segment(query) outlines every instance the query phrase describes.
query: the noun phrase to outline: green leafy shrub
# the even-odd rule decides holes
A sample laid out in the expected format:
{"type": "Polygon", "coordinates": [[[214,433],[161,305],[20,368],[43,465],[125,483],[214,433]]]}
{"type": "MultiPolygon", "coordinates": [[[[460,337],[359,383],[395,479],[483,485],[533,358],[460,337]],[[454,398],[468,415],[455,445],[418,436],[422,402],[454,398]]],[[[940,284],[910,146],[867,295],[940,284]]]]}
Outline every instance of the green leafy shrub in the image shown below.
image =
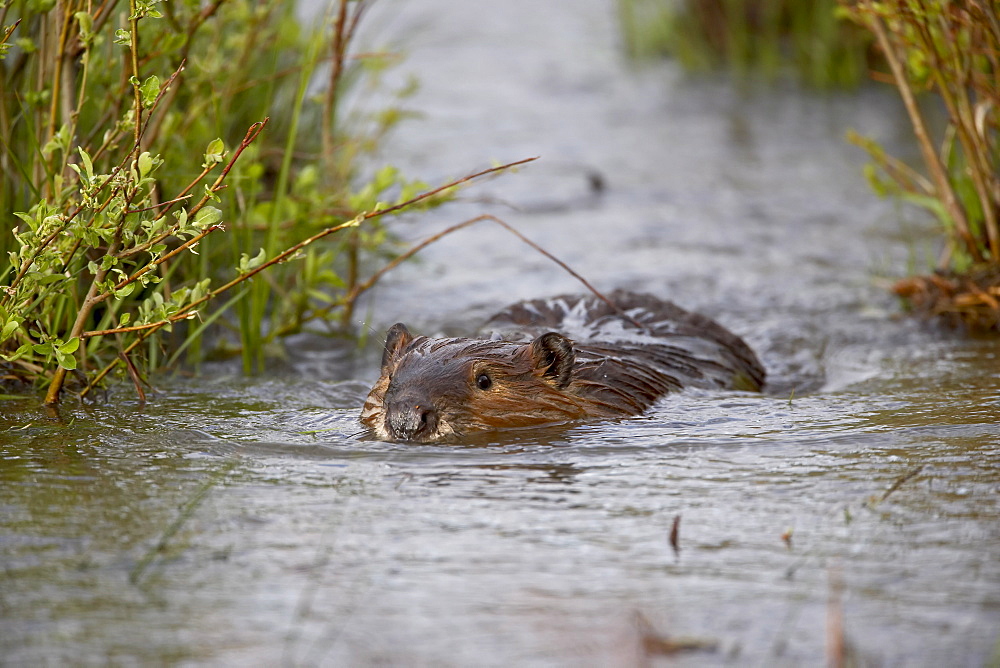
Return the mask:
{"type": "Polygon", "coordinates": [[[948,242],[940,267],[963,271],[982,263],[1000,264],[1000,229],[997,218],[1000,211],[1000,93],[996,80],[1000,72],[1000,4],[993,2],[947,2],[943,0],[890,0],[882,2],[845,2],[842,13],[872,32],[889,65],[890,77],[904,101],[924,163],[923,173],[887,155],[875,142],[852,135],[853,139],[867,149],[877,164],[867,171],[878,193],[898,195],[931,211],[940,221],[948,242]],[[921,93],[928,93],[947,111],[947,121],[939,136],[935,136],[917,97],[921,93]]]}
{"type": "Polygon", "coordinates": [[[0,233],[0,349],[8,379],[48,384],[47,402],[55,403],[67,378],[76,378],[85,392],[122,362],[137,378],[140,359],[155,367],[166,353],[202,357],[202,335],[209,324],[224,325],[237,337],[247,372],[260,368],[267,343],[316,319],[344,325],[376,265],[395,254],[382,218],[403,208],[435,206],[451,197],[451,187],[417,197],[427,187],[386,166],[365,177],[356,165],[405,114],[397,108],[366,117],[347,115],[342,102],[344,91],[362,81],[375,85],[380,72],[396,58],[391,53],[351,57],[348,49],[367,4],[360,0],[338,0],[315,27],[305,29],[293,16],[294,3],[260,3],[249,0],[110,0],[98,3],[15,0],[0,3],[0,214],[8,223],[0,233]],[[229,291],[227,303],[210,308],[210,300],[229,291]]]}

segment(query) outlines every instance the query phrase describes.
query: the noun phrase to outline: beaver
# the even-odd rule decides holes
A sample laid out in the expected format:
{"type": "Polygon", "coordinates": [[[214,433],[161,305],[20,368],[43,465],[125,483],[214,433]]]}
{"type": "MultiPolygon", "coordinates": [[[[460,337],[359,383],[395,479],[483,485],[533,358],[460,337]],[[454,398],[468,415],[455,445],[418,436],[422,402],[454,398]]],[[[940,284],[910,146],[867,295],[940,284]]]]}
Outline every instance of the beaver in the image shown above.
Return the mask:
{"type": "Polygon", "coordinates": [[[688,387],[733,389],[759,391],[765,382],[765,371],[752,349],[740,338],[711,319],[650,295],[616,291],[606,301],[590,295],[567,295],[512,304],[486,321],[489,338],[432,338],[412,335],[404,324],[398,322],[387,331],[380,377],[367,396],[360,419],[374,436],[383,440],[427,443],[450,440],[478,431],[533,427],[590,418],[612,418],[642,414],[659,396],[688,387]]]}

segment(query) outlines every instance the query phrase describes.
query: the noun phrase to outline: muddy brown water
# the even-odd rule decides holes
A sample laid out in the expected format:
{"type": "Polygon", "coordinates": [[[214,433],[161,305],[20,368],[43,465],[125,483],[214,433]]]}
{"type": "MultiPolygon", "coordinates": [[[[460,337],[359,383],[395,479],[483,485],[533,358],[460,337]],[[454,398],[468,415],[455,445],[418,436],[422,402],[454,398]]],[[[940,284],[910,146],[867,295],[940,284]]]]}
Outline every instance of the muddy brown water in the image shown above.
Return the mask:
{"type": "MultiPolygon", "coordinates": [[[[416,72],[423,88],[407,105],[425,115],[397,132],[382,156],[413,175],[442,180],[502,160],[542,155],[533,166],[470,190],[460,204],[398,221],[399,234],[416,239],[483,211],[500,215],[601,286],[646,290],[714,316],[749,340],[771,372],[772,390],[763,396],[698,391],[670,397],[642,418],[485,438],[463,446],[404,446],[360,439],[356,415],[377,361],[312,336],[292,340],[289,360],[265,377],[248,379],[222,366],[195,380],[165,380],[144,408],[122,387],[97,406],[64,408],[61,422],[49,419],[32,401],[4,402],[0,416],[0,665],[649,665],[819,665],[842,652],[862,665],[993,666],[1000,656],[1000,352],[997,341],[967,338],[902,319],[879,281],[931,247],[922,218],[872,196],[859,171],[865,157],[841,139],[851,126],[907,151],[905,118],[887,91],[821,95],[779,88],[741,91],[723,81],[690,80],[668,63],[638,69],[621,60],[611,2],[386,2],[369,18],[370,44],[404,41],[409,55],[397,79],[416,72]],[[670,530],[680,516],[675,550],[670,530]]],[[[462,331],[508,301],[579,289],[571,278],[500,230],[483,227],[447,239],[382,285],[365,311],[372,338],[397,319],[424,333],[462,331]]]]}

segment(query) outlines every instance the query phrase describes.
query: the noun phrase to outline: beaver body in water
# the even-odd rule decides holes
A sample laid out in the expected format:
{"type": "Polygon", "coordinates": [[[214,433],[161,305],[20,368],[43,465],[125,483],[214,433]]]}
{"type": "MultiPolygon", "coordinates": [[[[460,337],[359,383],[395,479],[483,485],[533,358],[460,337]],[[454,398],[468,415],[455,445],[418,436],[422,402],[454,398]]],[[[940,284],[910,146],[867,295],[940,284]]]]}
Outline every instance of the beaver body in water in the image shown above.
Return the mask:
{"type": "Polygon", "coordinates": [[[401,322],[388,329],[379,378],[365,401],[360,421],[379,439],[395,441],[436,442],[479,431],[530,427],[589,418],[610,418],[640,414],[662,395],[688,387],[761,390],[766,373],[753,351],[740,338],[712,320],[652,296],[619,291],[609,295],[617,310],[595,296],[566,296],[515,303],[488,320],[485,328],[494,332],[490,339],[414,337],[401,322]]]}

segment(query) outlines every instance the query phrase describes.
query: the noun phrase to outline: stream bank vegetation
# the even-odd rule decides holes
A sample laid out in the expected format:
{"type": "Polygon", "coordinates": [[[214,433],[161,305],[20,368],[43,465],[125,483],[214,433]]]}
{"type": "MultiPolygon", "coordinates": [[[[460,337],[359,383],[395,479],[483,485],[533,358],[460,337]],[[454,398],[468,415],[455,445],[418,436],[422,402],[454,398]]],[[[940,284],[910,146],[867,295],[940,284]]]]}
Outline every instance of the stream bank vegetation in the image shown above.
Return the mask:
{"type": "Polygon", "coordinates": [[[815,2],[780,0],[618,0],[625,40],[634,56],[670,53],[689,69],[697,71],[727,66],[739,74],[755,73],[771,80],[783,72],[796,71],[803,82],[822,87],[855,85],[868,75],[895,86],[901,96],[923,162],[920,169],[889,155],[877,142],[849,132],[848,139],[867,150],[873,161],[865,172],[878,195],[893,196],[927,210],[940,223],[943,251],[928,272],[898,281],[892,289],[912,311],[980,331],[1000,331],[1000,83],[1000,2],[993,0],[822,0],[815,2]]]}
{"type": "Polygon", "coordinates": [[[834,15],[838,0],[818,0],[807,2],[799,0],[618,0],[618,12],[626,46],[632,57],[645,58],[665,55],[675,57],[690,72],[705,72],[726,69],[741,77],[758,76],[770,81],[789,76],[817,88],[850,87],[865,80],[870,62],[872,37],[859,27],[840,20],[834,15]]]}
{"type": "Polygon", "coordinates": [[[875,75],[894,84],[901,96],[922,156],[923,170],[916,169],[891,156],[871,140],[852,135],[851,139],[868,150],[875,163],[867,171],[871,182],[879,194],[892,195],[929,210],[939,222],[945,244],[933,273],[907,278],[896,283],[893,290],[918,314],[935,317],[978,331],[1000,331],[1000,105],[1000,3],[993,0],[886,0],[879,2],[868,0],[843,4],[842,14],[873,33],[890,73],[875,75]],[[929,120],[928,107],[943,107],[946,121],[939,129],[929,120]]]}
{"type": "Polygon", "coordinates": [[[396,91],[391,107],[375,112],[356,111],[347,101],[381,84],[381,74],[399,58],[393,53],[351,53],[349,48],[370,1],[333,0],[321,20],[306,25],[294,15],[295,3],[260,3],[249,0],[107,0],[101,3],[66,0],[0,0],[0,213],[6,223],[0,233],[0,368],[6,388],[46,388],[46,404],[56,404],[65,388],[87,395],[111,372],[129,375],[142,399],[145,372],[184,359],[193,365],[213,354],[240,354],[245,372],[259,371],[281,338],[314,323],[333,335],[349,332],[357,298],[375,284],[399,249],[384,221],[393,214],[438,206],[473,178],[506,169],[500,165],[433,188],[388,166],[362,171],[385,135],[406,116],[401,102],[414,88],[411,83],[396,91]]]}

